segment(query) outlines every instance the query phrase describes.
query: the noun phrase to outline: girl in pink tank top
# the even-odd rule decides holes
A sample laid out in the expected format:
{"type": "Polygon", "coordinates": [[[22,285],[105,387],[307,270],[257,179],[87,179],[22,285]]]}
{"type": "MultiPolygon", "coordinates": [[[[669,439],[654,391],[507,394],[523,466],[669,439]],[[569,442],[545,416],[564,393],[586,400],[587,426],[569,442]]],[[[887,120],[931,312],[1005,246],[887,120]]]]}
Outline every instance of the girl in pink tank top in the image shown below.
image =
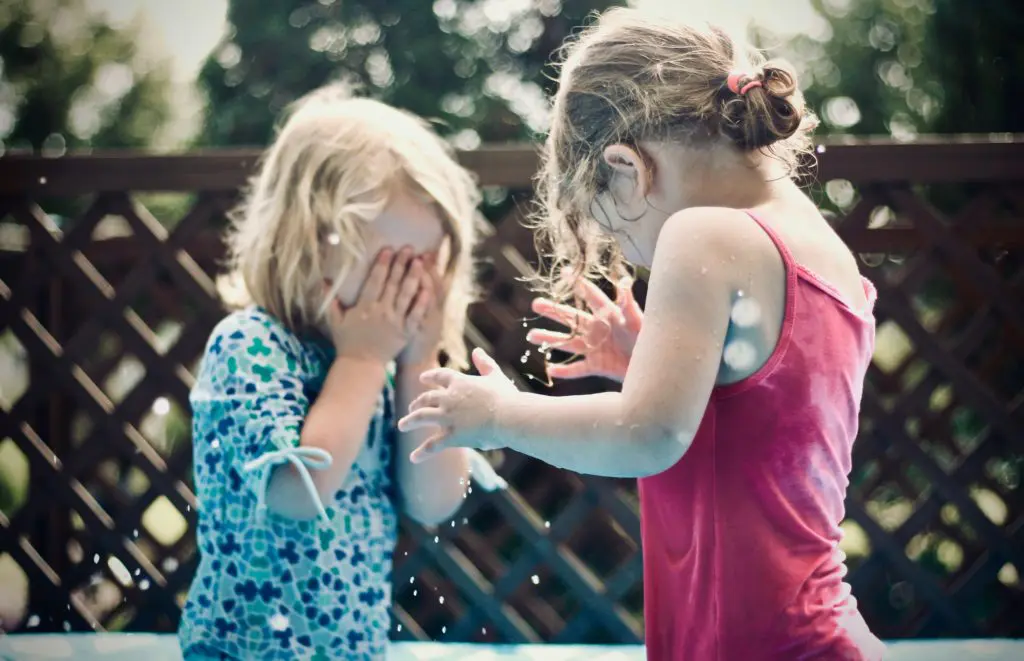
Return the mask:
{"type": "Polygon", "coordinates": [[[790,66],[763,59],[715,28],[700,29],[649,18],[632,9],[608,11],[565,50],[539,186],[543,209],[535,224],[550,249],[549,297],[534,300],[535,312],[569,327],[568,334],[534,328],[527,338],[543,347],[579,356],[576,362],[548,365],[553,379],[600,375],[621,382],[621,390],[581,396],[552,397],[518,391],[483,351],[473,352],[479,377],[440,368],[423,374],[431,388],[412,403],[400,429],[437,428],[412,458],[423,462],[445,447],[510,448],[580,473],[639,478],[644,560],[647,658],[660,661],[879,660],[884,648],[864,623],[844,578],[840,526],[864,377],[874,346],[873,289],[857,272],[855,259],[788,175],[809,146],[813,117],[807,112],[790,66]],[[645,311],[632,299],[627,263],[650,270],[645,311]],[[613,302],[592,282],[601,276],[617,284],[613,302]],[[557,302],[575,294],[576,308],[557,302]]]}

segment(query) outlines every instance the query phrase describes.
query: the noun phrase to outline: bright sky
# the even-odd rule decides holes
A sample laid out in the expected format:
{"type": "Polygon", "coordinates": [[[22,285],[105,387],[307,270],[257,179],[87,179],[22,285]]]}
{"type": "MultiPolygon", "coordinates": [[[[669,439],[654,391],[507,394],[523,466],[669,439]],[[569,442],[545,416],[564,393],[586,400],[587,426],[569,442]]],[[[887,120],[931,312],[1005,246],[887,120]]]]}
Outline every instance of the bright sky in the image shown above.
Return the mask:
{"type": "MultiPolygon", "coordinates": [[[[138,14],[146,23],[146,37],[154,49],[172,57],[176,79],[183,82],[193,80],[204,59],[223,34],[227,0],[86,0],[91,7],[105,11],[113,21],[129,21],[138,14]]],[[[734,29],[742,28],[752,20],[778,33],[813,32],[822,20],[816,16],[807,0],[790,0],[770,2],[757,0],[634,0],[637,6],[690,20],[706,20],[734,29]]]]}
{"type": "MultiPolygon", "coordinates": [[[[176,116],[168,128],[166,137],[157,141],[169,147],[182,142],[194,129],[200,103],[191,86],[208,54],[224,33],[228,0],[84,0],[91,8],[105,12],[112,23],[125,24],[139,18],[143,24],[143,35],[140,41],[155,56],[170,57],[179,98],[174,108],[176,116]]],[[[690,21],[707,21],[741,33],[752,21],[779,34],[807,33],[813,35],[826,27],[823,20],[813,11],[808,0],[716,0],[633,0],[634,5],[657,12],[669,18],[680,18],[690,21]]],[[[827,0],[841,5],[850,0],[827,0]]],[[[492,2],[505,2],[509,0],[488,0],[492,2]]]]}

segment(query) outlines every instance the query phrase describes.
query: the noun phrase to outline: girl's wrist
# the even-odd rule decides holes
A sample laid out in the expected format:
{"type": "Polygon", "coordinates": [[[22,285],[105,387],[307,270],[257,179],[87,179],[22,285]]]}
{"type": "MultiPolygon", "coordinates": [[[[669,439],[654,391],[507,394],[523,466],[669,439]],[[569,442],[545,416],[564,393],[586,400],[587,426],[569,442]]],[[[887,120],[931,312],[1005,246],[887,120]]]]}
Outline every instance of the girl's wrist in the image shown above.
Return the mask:
{"type": "Polygon", "coordinates": [[[407,370],[418,367],[422,367],[426,369],[439,366],[440,343],[431,349],[421,349],[411,345],[409,346],[399,354],[396,361],[399,366],[407,370]]]}
{"type": "Polygon", "coordinates": [[[438,368],[440,364],[437,351],[431,356],[409,356],[405,354],[401,354],[396,361],[398,370],[400,375],[418,375],[430,369],[438,368]]]}

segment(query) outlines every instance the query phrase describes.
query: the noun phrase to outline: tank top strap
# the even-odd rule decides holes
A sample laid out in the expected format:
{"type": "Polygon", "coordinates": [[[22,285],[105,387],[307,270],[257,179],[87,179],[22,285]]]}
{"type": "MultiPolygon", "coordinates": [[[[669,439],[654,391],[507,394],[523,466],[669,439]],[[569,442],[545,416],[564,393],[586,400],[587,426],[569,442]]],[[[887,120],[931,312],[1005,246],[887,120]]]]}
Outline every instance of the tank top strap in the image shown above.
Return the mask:
{"type": "Polygon", "coordinates": [[[784,263],[787,273],[791,273],[795,275],[797,269],[797,265],[788,248],[778,234],[757,214],[750,209],[743,210],[767,235],[773,243],[778,251],[784,263]]]}
{"type": "Polygon", "coordinates": [[[784,324],[784,328],[792,324],[795,307],[796,291],[798,280],[799,266],[781,237],[757,214],[748,209],[744,212],[765,232],[776,248],[783,262],[786,274],[786,298],[784,324]]]}

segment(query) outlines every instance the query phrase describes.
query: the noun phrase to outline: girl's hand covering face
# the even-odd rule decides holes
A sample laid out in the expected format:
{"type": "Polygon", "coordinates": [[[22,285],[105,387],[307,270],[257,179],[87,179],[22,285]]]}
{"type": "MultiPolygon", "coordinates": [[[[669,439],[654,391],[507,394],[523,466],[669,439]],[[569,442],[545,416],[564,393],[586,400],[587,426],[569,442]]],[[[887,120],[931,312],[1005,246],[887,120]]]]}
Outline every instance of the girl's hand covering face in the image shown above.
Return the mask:
{"type": "MultiPolygon", "coordinates": [[[[429,309],[429,293],[422,285],[428,277],[421,259],[413,257],[411,250],[404,249],[395,254],[391,249],[384,249],[377,257],[354,305],[344,310],[337,298],[328,302],[327,318],[331,337],[338,356],[386,363],[398,355],[422,326],[429,309]]],[[[329,292],[329,285],[325,282],[325,294],[329,292]]]]}
{"type": "Polygon", "coordinates": [[[441,342],[444,322],[444,314],[447,292],[444,280],[441,275],[435,253],[422,258],[423,274],[420,291],[417,296],[424,298],[425,312],[419,322],[418,328],[412,329],[412,335],[408,344],[398,357],[399,365],[423,365],[437,359],[441,342]]]}

